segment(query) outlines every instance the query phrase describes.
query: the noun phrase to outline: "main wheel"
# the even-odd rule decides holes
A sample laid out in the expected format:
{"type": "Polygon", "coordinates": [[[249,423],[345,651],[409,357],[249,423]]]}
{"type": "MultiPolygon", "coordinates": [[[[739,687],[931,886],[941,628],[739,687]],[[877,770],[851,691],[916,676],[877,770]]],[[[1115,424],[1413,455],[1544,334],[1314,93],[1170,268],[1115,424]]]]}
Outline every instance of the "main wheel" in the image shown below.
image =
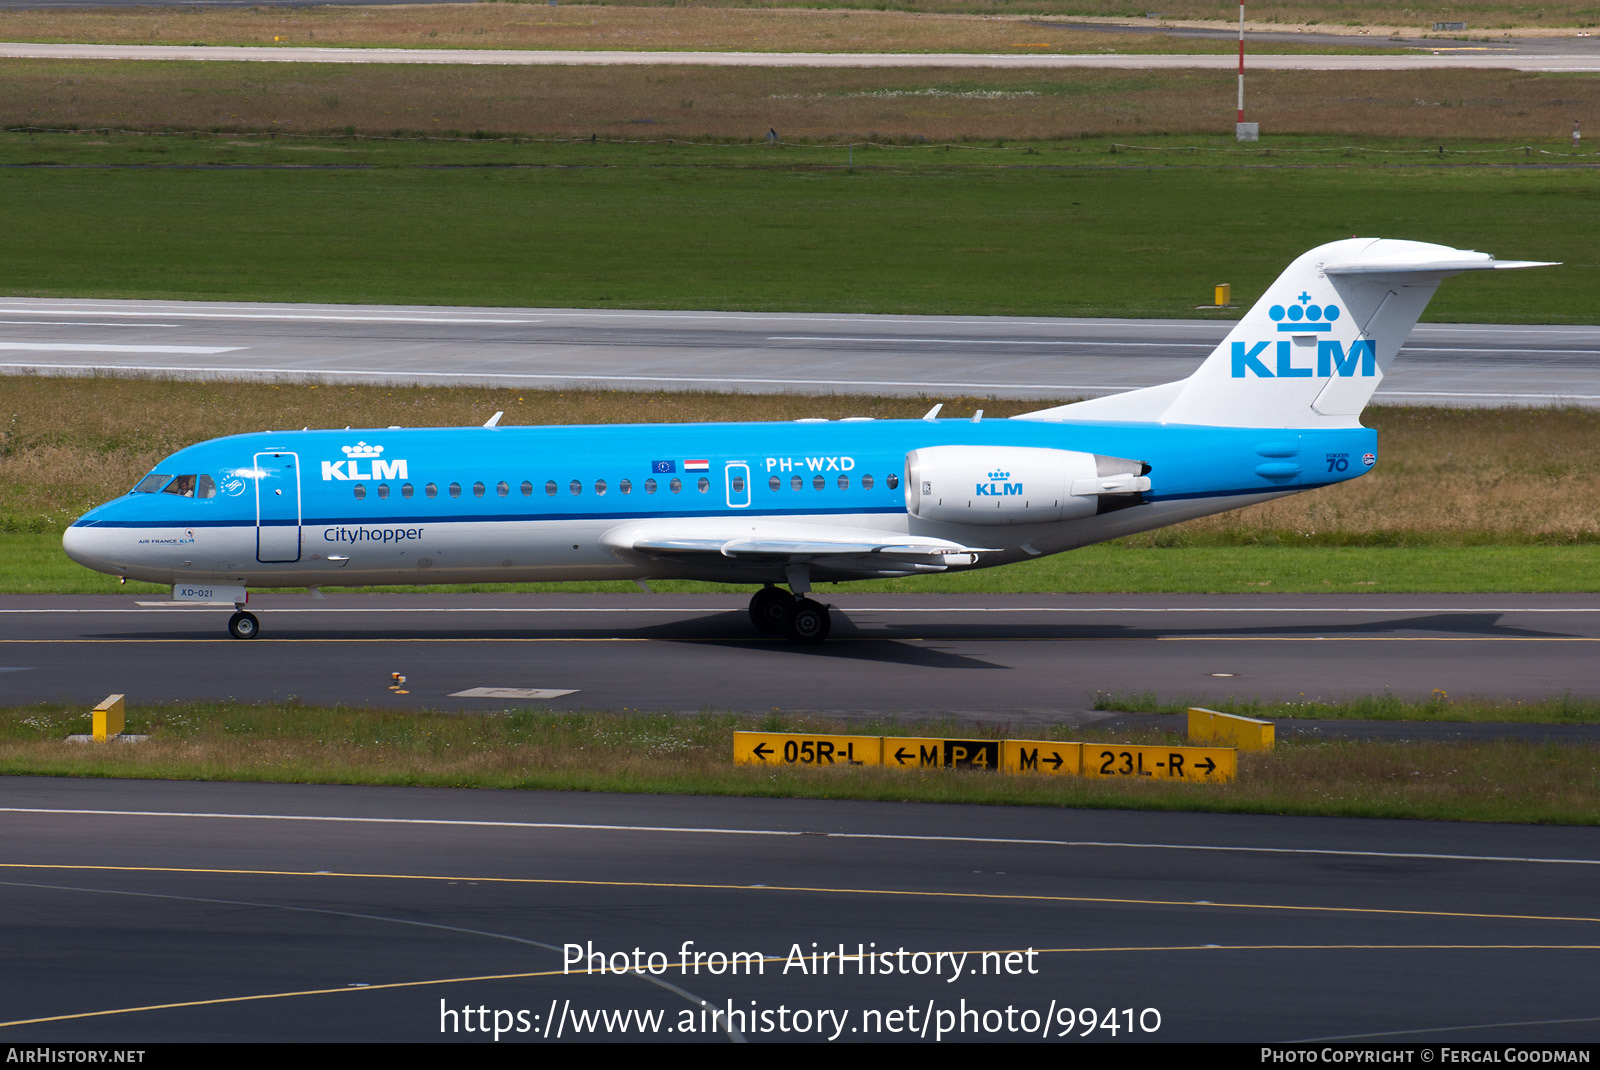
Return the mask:
{"type": "Polygon", "coordinates": [[[229,621],[228,628],[231,635],[237,639],[254,639],[259,633],[259,621],[253,614],[241,611],[234,614],[229,621]]]}
{"type": "Polygon", "coordinates": [[[819,644],[826,640],[831,626],[831,618],[827,607],[810,599],[800,599],[792,603],[784,621],[784,630],[789,640],[798,644],[807,645],[819,644]]]}
{"type": "Polygon", "coordinates": [[[767,586],[757,591],[750,601],[749,612],[754,626],[760,631],[777,634],[785,631],[785,619],[795,600],[793,596],[778,588],[767,586]]]}

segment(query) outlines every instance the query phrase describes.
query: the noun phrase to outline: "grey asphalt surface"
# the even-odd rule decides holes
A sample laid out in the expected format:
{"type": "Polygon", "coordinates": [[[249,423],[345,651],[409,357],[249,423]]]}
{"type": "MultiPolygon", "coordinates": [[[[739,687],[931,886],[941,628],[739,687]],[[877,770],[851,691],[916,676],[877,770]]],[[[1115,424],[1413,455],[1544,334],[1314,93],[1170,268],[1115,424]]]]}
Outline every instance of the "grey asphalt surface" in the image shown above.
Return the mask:
{"type": "MultiPolygon", "coordinates": [[[[0,374],[152,374],[163,378],[491,385],[534,389],[591,386],[612,389],[1015,397],[1053,399],[1093,396],[1181,379],[1193,371],[1232,327],[1227,321],[914,316],[67,300],[0,298],[0,374]]],[[[1376,394],[1377,403],[1468,405],[1600,405],[1600,325],[1539,326],[1420,324],[1376,394]]]]}
{"type": "MultiPolygon", "coordinates": [[[[1569,828],[746,799],[0,778],[0,924],[8,967],[0,973],[0,1041],[144,1044],[159,1040],[481,1042],[440,1010],[523,1011],[527,1030],[499,1042],[596,1039],[574,1016],[595,1010],[664,1012],[644,1040],[701,1040],[700,1001],[747,1012],[843,1015],[840,1041],[918,1039],[923,1014],[969,1029],[944,1040],[1038,1040],[1040,1028],[1130,1009],[1135,1031],[1089,1032],[1099,1041],[1592,1042],[1600,1028],[1592,997],[1600,830],[1569,828]],[[790,955],[839,950],[897,951],[1020,951],[1016,974],[976,973],[932,975],[783,972],[790,955]],[[657,977],[562,975],[566,943],[604,952],[660,952],[669,968],[657,977]],[[769,959],[759,977],[679,970],[684,942],[701,952],[759,952],[769,959]]],[[[759,1029],[747,1041],[817,1039],[759,1029]]]]}
{"type": "MultiPolygon", "coordinates": [[[[96,60],[355,63],[544,66],[649,65],[736,66],[834,68],[1081,69],[1236,69],[1236,54],[1195,55],[1110,53],[1065,54],[709,52],[705,51],[577,51],[494,49],[327,48],[292,46],[105,45],[0,43],[0,57],[96,60]]],[[[1600,70],[1600,50],[1594,39],[1563,38],[1563,49],[1526,51],[1441,43],[1424,54],[1250,54],[1247,67],[1258,70],[1400,70],[1501,69],[1544,72],[1583,72],[1600,70]]],[[[1363,44],[1370,39],[1356,38],[1350,43],[1363,44]]]]}
{"type": "Polygon", "coordinates": [[[847,717],[940,715],[1015,724],[1092,724],[1096,696],[1152,693],[1173,702],[1248,696],[1295,700],[1392,693],[1426,697],[1434,691],[1522,699],[1600,693],[1600,604],[1588,595],[1160,596],[967,596],[850,594],[841,589],[816,594],[835,606],[833,637],[821,647],[800,648],[752,630],[743,595],[403,595],[255,596],[250,606],[262,622],[260,639],[239,642],[226,636],[229,607],[140,606],[134,596],[0,597],[0,690],[9,705],[51,700],[91,705],[112,692],[139,704],[187,699],[302,700],[314,703],[487,711],[525,705],[573,710],[814,711],[847,717]],[[572,690],[569,696],[528,702],[450,696],[479,687],[572,690]],[[408,677],[406,696],[389,692],[393,671],[408,677]]]}

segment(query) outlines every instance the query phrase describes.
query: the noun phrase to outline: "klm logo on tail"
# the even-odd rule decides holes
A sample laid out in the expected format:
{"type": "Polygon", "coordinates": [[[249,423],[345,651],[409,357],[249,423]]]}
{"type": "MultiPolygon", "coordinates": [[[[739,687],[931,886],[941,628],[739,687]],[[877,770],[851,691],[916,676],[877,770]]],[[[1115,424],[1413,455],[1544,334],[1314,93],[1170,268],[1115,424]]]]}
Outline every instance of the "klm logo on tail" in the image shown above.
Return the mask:
{"type": "MultiPolygon", "coordinates": [[[[1278,339],[1274,348],[1272,341],[1250,343],[1234,341],[1231,345],[1231,373],[1233,378],[1291,378],[1374,377],[1377,373],[1375,341],[1367,338],[1352,341],[1348,350],[1336,339],[1318,339],[1314,367],[1307,363],[1296,363],[1297,356],[1309,361],[1309,351],[1297,354],[1290,339],[1278,339]]],[[[1337,305],[1312,305],[1309,293],[1303,291],[1297,299],[1300,304],[1271,306],[1268,313],[1281,333],[1304,335],[1330,331],[1343,314],[1337,305]]]]}

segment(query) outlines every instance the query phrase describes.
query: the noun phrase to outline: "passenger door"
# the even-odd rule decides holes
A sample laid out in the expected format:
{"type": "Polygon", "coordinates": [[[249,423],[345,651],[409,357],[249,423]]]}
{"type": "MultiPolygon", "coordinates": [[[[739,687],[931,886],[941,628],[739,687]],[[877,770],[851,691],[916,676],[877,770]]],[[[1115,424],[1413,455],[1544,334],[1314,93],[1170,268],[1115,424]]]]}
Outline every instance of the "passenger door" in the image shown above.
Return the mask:
{"type": "Polygon", "coordinates": [[[302,508],[297,453],[274,453],[255,454],[257,519],[257,561],[265,563],[297,562],[301,555],[301,534],[302,508]]]}

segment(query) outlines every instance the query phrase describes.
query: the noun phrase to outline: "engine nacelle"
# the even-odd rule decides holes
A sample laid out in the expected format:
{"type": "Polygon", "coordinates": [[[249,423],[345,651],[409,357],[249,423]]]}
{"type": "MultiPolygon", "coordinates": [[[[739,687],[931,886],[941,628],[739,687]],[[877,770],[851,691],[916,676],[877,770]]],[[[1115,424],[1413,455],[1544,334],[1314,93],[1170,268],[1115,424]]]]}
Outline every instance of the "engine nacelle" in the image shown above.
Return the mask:
{"type": "Polygon", "coordinates": [[[936,446],[912,450],[906,457],[906,495],[908,512],[919,519],[950,523],[990,525],[1057,522],[1088,517],[1142,503],[1142,492],[1150,490],[1149,466],[1139,461],[1066,450],[1025,447],[936,446]]]}

